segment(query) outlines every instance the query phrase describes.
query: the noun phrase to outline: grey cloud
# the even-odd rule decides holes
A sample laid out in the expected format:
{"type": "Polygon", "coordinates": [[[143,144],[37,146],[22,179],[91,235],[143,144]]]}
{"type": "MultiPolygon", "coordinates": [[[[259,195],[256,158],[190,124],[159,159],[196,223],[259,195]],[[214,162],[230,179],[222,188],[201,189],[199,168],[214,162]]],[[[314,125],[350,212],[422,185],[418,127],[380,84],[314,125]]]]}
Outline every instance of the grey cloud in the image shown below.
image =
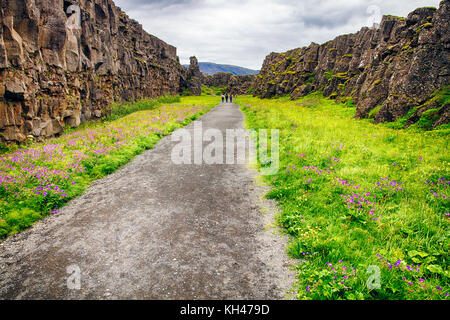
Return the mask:
{"type": "Polygon", "coordinates": [[[368,12],[369,7],[375,8],[376,19],[385,14],[404,16],[417,7],[426,6],[439,6],[439,0],[301,0],[294,1],[287,0],[114,0],[117,4],[133,18],[140,22],[148,32],[177,47],[181,62],[187,64],[189,56],[196,55],[200,61],[208,61],[217,63],[234,64],[255,69],[260,68],[266,55],[273,51],[279,52],[307,45],[312,42],[323,43],[341,34],[356,32],[362,27],[371,24],[370,17],[374,12],[368,12]]]}
{"type": "Polygon", "coordinates": [[[329,28],[333,28],[344,25],[351,19],[356,16],[369,18],[369,15],[366,11],[367,5],[362,7],[358,7],[347,10],[330,11],[319,14],[316,13],[312,14],[308,14],[308,12],[303,13],[298,17],[298,21],[303,21],[306,27],[310,27],[329,28]]]}
{"type": "Polygon", "coordinates": [[[120,7],[126,11],[129,10],[133,10],[138,9],[144,7],[152,8],[152,9],[172,7],[189,6],[196,6],[201,4],[203,0],[131,0],[125,1],[115,1],[120,7]]]}
{"type": "MultiPolygon", "coordinates": [[[[194,2],[198,2],[199,1],[191,0],[131,0],[127,1],[122,1],[124,4],[129,3],[129,6],[150,5],[162,5],[169,6],[175,4],[189,4],[194,2]]],[[[120,2],[121,1],[116,1],[116,2],[120,2]]]]}

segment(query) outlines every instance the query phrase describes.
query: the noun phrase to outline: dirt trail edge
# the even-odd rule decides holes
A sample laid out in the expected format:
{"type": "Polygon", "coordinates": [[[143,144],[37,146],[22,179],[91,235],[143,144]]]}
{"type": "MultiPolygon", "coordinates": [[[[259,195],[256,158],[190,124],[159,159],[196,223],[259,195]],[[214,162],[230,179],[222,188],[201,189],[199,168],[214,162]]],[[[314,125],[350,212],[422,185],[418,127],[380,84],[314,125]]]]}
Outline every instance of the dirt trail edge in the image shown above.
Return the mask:
{"type": "MultiPolygon", "coordinates": [[[[162,139],[155,148],[142,154],[112,175],[93,183],[84,195],[72,201],[56,215],[48,217],[30,229],[0,243],[0,299],[285,299],[295,280],[295,272],[288,270],[292,262],[285,254],[286,241],[274,229],[266,226],[273,221],[273,206],[260,199],[267,190],[254,182],[257,172],[244,165],[176,165],[170,160],[174,144],[170,136],[162,139]],[[81,274],[81,289],[69,289],[67,285],[68,279],[78,267],[81,274]]],[[[242,128],[244,118],[237,105],[223,103],[201,118],[203,129],[216,128],[223,132],[227,129],[242,128]]],[[[185,128],[193,132],[193,123],[185,128]]],[[[69,282],[77,286],[76,281],[69,282]]]]}

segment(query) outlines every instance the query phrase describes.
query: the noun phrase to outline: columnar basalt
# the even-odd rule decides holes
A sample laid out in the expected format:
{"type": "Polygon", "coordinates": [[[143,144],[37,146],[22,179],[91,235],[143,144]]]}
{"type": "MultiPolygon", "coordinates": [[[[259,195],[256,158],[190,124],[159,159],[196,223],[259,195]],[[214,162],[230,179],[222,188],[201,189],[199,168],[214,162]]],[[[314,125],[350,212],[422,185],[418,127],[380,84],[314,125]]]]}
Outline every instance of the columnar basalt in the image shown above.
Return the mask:
{"type": "Polygon", "coordinates": [[[427,103],[436,91],[448,88],[450,81],[450,0],[441,1],[439,8],[419,8],[409,14],[407,18],[384,16],[380,25],[372,28],[363,28],[358,33],[340,36],[333,40],[321,45],[314,43],[307,47],[292,50],[285,53],[272,53],[265,60],[260,74],[256,76],[254,86],[256,95],[266,98],[288,94],[293,99],[303,96],[315,91],[323,91],[325,96],[343,101],[352,99],[357,106],[356,117],[374,117],[375,123],[393,121],[414,113],[405,124],[409,125],[420,119],[420,114],[429,109],[437,109],[433,127],[449,122],[449,106],[436,101],[427,103]]]}
{"type": "Polygon", "coordinates": [[[202,91],[203,74],[201,73],[197,58],[193,56],[194,57],[190,57],[190,65],[187,71],[187,77],[186,75],[187,82],[186,86],[189,94],[198,96],[201,95],[202,91]]]}
{"type": "Polygon", "coordinates": [[[166,94],[177,94],[183,89],[179,86],[186,81],[186,69],[180,65],[177,55],[176,48],[145,32],[140,24],[130,18],[110,0],[74,0],[70,1],[56,0],[0,0],[0,141],[24,141],[29,134],[39,138],[48,137],[61,133],[65,125],[75,127],[83,121],[101,117],[108,113],[108,107],[113,101],[132,100],[147,97],[155,97],[166,94]]]}

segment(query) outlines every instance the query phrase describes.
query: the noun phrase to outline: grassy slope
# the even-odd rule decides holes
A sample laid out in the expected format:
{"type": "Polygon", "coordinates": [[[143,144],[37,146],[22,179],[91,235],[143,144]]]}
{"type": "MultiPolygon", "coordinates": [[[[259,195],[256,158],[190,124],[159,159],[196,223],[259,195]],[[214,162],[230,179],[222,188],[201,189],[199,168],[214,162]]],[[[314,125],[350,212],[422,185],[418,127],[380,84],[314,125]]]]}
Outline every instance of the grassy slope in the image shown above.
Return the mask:
{"type": "Polygon", "coordinates": [[[267,196],[278,201],[282,212],[278,218],[280,223],[294,239],[288,247],[288,253],[293,257],[305,260],[298,267],[298,299],[449,299],[445,294],[450,293],[449,278],[450,211],[447,190],[449,174],[448,135],[397,130],[371,124],[370,121],[352,119],[356,109],[337,104],[316,94],[293,102],[286,99],[265,100],[249,97],[240,97],[239,101],[246,116],[247,127],[254,128],[280,129],[280,155],[281,169],[277,175],[265,178],[274,188],[267,196]],[[369,275],[365,273],[370,265],[379,267],[381,271],[381,289],[369,290],[366,285],[369,275]]]}
{"type": "Polygon", "coordinates": [[[69,131],[59,138],[50,139],[44,143],[38,143],[15,150],[0,156],[0,239],[29,227],[36,221],[47,215],[55,213],[67,202],[83,193],[91,182],[113,172],[142,152],[151,148],[164,136],[196,119],[216,105],[219,99],[212,97],[186,97],[177,99],[167,97],[154,100],[144,100],[121,108],[114,106],[109,120],[99,123],[88,123],[77,129],[69,131]],[[175,101],[179,103],[167,104],[175,101]]]}

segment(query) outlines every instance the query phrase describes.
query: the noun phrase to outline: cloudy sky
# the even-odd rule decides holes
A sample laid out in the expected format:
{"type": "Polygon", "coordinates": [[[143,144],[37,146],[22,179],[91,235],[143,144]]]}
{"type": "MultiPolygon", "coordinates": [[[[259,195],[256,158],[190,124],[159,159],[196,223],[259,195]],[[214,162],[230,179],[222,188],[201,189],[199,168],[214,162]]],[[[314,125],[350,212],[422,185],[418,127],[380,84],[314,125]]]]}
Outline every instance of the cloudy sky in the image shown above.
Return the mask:
{"type": "Polygon", "coordinates": [[[439,7],[439,0],[114,0],[128,15],[143,24],[145,30],[177,48],[182,63],[188,63],[190,56],[195,55],[202,62],[213,62],[223,64],[231,64],[259,70],[265,57],[269,52],[283,52],[291,49],[308,45],[312,42],[322,43],[342,34],[357,32],[361,27],[370,25],[381,20],[381,15],[386,14],[405,16],[417,7],[430,6],[439,7]]]}

